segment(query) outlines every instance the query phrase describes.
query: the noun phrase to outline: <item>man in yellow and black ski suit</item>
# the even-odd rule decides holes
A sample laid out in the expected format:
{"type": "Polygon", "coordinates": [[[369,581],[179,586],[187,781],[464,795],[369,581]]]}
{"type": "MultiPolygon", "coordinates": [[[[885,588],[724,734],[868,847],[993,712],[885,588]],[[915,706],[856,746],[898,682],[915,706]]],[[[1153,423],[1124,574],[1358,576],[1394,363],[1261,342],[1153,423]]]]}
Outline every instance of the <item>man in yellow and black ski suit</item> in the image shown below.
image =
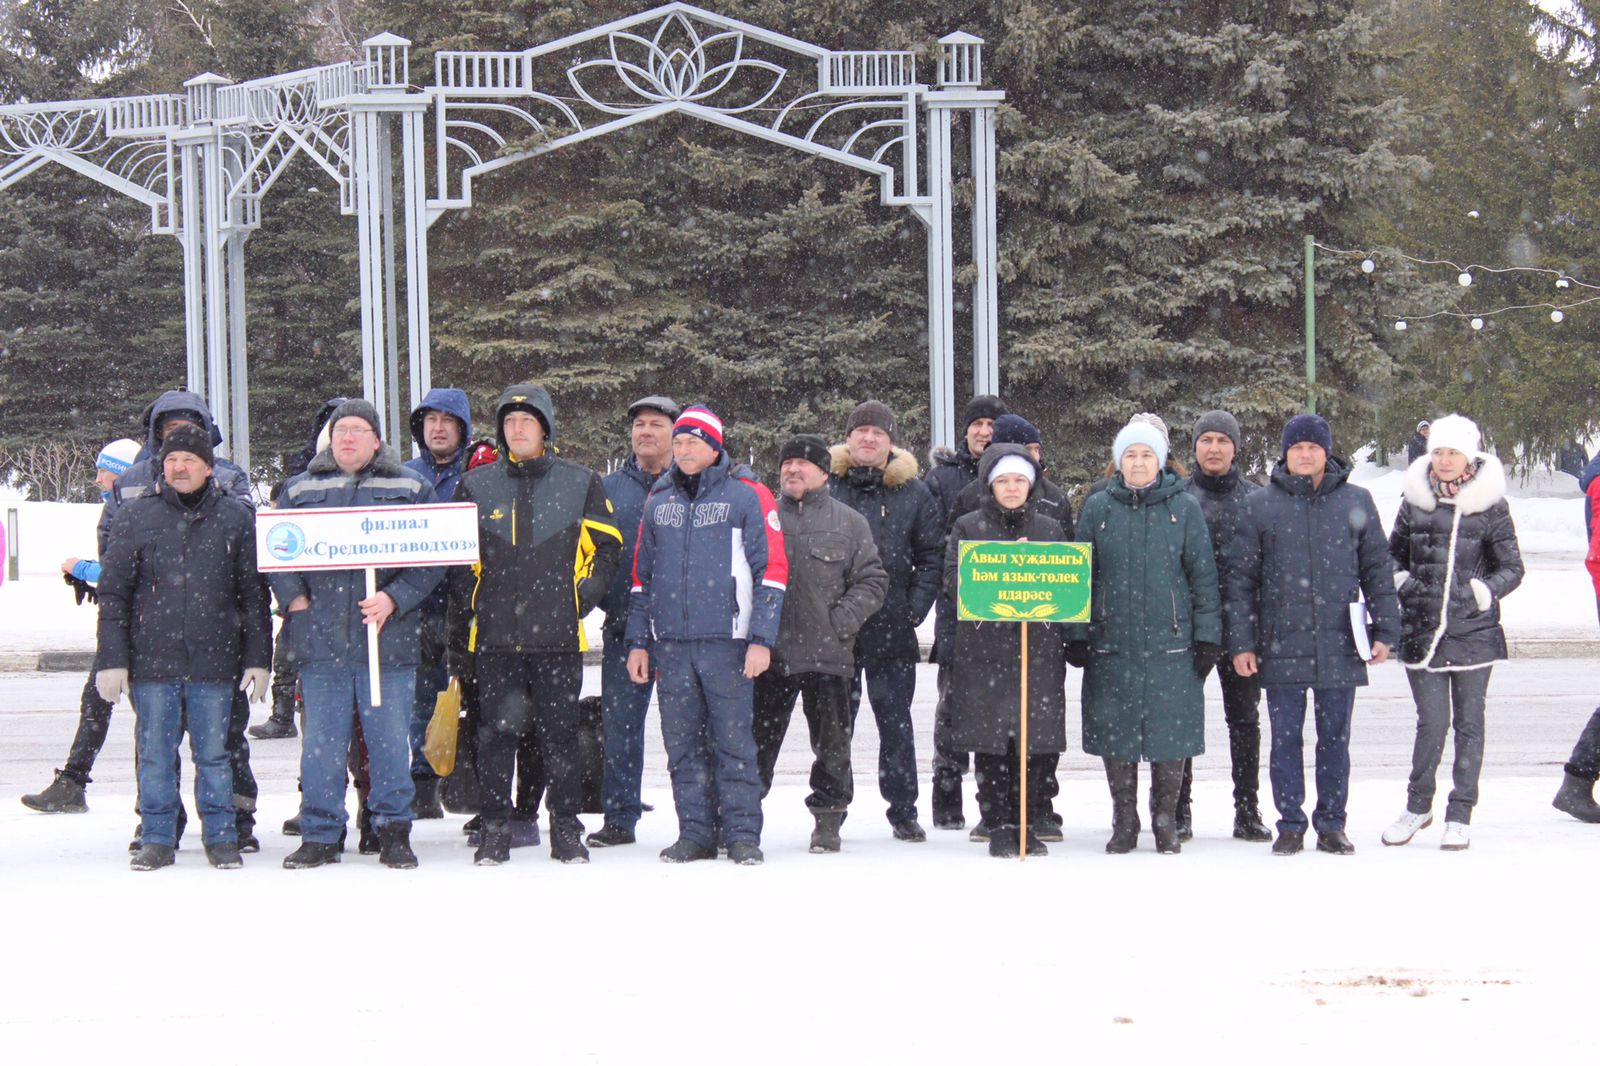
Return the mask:
{"type": "Polygon", "coordinates": [[[554,453],[555,405],[542,387],[518,383],[504,392],[495,411],[500,458],[463,474],[454,499],[478,506],[480,564],[451,571],[449,617],[451,673],[475,672],[480,702],[478,753],[483,841],[474,858],[482,866],[509,861],[512,774],[519,740],[534,730],[544,758],[552,858],[564,862],[587,862],[588,854],[582,843],[580,770],[577,745],[584,637],[580,620],[601,601],[619,561],[623,541],[599,475],[554,453]]]}

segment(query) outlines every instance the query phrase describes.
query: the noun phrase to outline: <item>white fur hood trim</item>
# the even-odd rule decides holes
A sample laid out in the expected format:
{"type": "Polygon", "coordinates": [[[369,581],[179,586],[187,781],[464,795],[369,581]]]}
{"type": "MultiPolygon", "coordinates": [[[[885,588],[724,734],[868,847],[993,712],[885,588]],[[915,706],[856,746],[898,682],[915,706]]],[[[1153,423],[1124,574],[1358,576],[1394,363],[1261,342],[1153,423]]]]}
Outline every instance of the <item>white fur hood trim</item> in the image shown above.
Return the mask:
{"type": "MultiPolygon", "coordinates": [[[[1507,487],[1507,481],[1502,463],[1494,455],[1479,453],[1481,465],[1474,478],[1453,498],[1459,514],[1468,515],[1486,511],[1505,498],[1507,487]]],[[[1425,512],[1433,512],[1439,503],[1429,484],[1428,473],[1431,457],[1425,454],[1412,463],[1407,470],[1404,483],[1404,497],[1407,502],[1425,512]]]]}

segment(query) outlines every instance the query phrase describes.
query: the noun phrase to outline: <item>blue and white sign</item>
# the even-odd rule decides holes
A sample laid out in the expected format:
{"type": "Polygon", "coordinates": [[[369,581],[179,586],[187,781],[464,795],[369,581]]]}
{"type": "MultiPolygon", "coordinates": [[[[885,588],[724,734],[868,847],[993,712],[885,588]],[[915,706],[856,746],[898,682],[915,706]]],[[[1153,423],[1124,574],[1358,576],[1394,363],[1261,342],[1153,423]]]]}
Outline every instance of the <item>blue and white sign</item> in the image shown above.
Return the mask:
{"type": "Polygon", "coordinates": [[[263,572],[382,568],[473,564],[479,562],[477,506],[469,502],[364,508],[330,508],[257,511],[256,520],[258,569],[263,572]]]}

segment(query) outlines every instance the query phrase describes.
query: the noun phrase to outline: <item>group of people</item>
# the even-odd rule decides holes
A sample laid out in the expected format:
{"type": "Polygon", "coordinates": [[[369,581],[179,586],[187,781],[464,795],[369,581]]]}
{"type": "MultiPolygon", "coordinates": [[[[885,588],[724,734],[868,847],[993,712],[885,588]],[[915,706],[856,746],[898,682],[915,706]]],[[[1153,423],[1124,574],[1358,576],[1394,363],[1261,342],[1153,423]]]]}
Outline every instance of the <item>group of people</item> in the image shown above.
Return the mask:
{"type": "MultiPolygon", "coordinates": [[[[301,711],[300,813],[284,827],[302,838],[286,868],[338,863],[346,839],[348,780],[357,782],[359,849],[393,868],[415,867],[411,820],[442,816],[442,785],[422,749],[436,697],[453,678],[462,687],[463,751],[475,776],[474,862],[496,866],[539,838],[535,810],[544,797],[552,859],[586,863],[590,849],[633,845],[640,815],[645,713],[655,692],[679,830],[661,860],[761,863],[762,805],[797,700],[812,748],[810,851],[836,853],[853,795],[852,735],[863,696],[878,722],[878,782],[894,839],[924,842],[912,718],[921,622],[934,611],[938,686],[930,811],[936,829],[966,829],[962,786],[970,755],[979,813],[970,835],[995,856],[1040,855],[1063,836],[1056,765],[1065,744],[1068,665],[1081,670],[1083,750],[1102,758],[1113,807],[1108,853],[1133,851],[1141,836],[1138,763],[1150,763],[1148,811],[1156,850],[1175,854],[1192,834],[1192,760],[1204,752],[1204,681],[1218,670],[1228,731],[1237,837],[1291,856],[1314,829],[1316,850],[1347,855],[1348,744],[1355,691],[1393,652],[1405,666],[1419,716],[1405,811],[1382,833],[1385,845],[1405,844],[1431,823],[1437,767],[1452,727],[1456,751],[1441,847],[1466,848],[1482,758],[1485,697],[1492,664],[1507,656],[1497,605],[1523,578],[1502,468],[1466,417],[1434,420],[1425,453],[1409,464],[1400,514],[1386,537],[1370,493],[1351,482],[1327,421],[1311,413],[1290,418],[1265,486],[1239,470],[1240,425],[1228,411],[1205,412],[1192,427],[1194,473],[1187,473],[1159,416],[1136,414],[1114,437],[1107,471],[1075,516],[1067,494],[1049,479],[1040,430],[989,395],[966,404],[956,448],[936,450],[925,477],[886,404],[868,399],[849,414],[842,443],[803,433],[781,446],[777,496],[724,448],[724,425],[710,408],[647,395],[628,407],[629,458],[606,477],[556,454],[556,405],[541,386],[517,383],[495,405],[493,438],[474,442],[466,393],[433,388],[410,418],[419,456],[402,463],[370,402],[337,397],[320,407],[300,469],[273,491],[275,508],[383,507],[453,500],[477,505],[479,563],[378,570],[372,594],[359,570],[258,571],[247,477],[213,451],[221,440],[201,398],[178,389],[146,409],[146,442],[113,441],[96,462],[104,502],[98,561],[66,560],[62,569],[99,594],[99,647],[71,757],[47,789],[22,801],[40,811],[80,811],[112,705],[127,694],[136,708],[140,827],[130,865],[144,871],[172,864],[186,815],[178,795],[179,739],[188,731],[206,857],[226,869],[256,849],[246,696],[275,704],[256,736],[292,736],[301,711]],[[1087,623],[981,622],[956,617],[959,543],[970,541],[1081,541],[1091,546],[1093,595],[1087,623]],[[583,618],[603,610],[601,827],[584,836],[583,618]],[[1266,692],[1276,837],[1263,822],[1259,800],[1261,690],[1266,692]],[[1309,702],[1315,722],[1316,805],[1307,819],[1302,735],[1309,702]],[[370,701],[367,627],[376,627],[382,705],[370,701]],[[273,655],[272,600],[283,620],[273,655]]],[[[1575,752],[1557,806],[1590,821],[1600,754],[1575,752]]]]}

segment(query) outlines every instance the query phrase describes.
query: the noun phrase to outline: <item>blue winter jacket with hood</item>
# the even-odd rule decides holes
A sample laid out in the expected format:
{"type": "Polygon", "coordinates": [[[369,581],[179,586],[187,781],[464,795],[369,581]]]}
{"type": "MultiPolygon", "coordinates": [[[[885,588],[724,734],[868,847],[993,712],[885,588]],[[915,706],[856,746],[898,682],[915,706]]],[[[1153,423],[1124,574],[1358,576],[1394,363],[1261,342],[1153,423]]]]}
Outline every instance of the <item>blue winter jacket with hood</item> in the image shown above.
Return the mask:
{"type": "MultiPolygon", "coordinates": [[[[146,441],[133,465],[115,480],[110,497],[103,506],[97,530],[99,553],[103,558],[107,550],[112,521],[122,503],[158,489],[161,478],[159,429],[164,417],[183,412],[210,434],[214,446],[222,444],[222,437],[203,398],[197,393],[180,389],[165,392],[152,403],[147,412],[146,441]]],[[[254,502],[247,472],[226,459],[217,458],[211,474],[220,490],[239,499],[253,510],[254,502]]]]}
{"type": "MultiPolygon", "coordinates": [[[[469,398],[462,389],[437,387],[429,390],[411,415],[410,426],[412,438],[421,450],[420,455],[405,462],[404,467],[419,474],[433,486],[435,500],[442,502],[453,501],[461,476],[465,471],[467,455],[472,441],[472,429],[469,398]],[[437,462],[427,447],[423,435],[423,423],[429,411],[438,411],[455,417],[461,424],[461,445],[449,461],[442,464],[437,462]]],[[[424,616],[441,619],[446,615],[448,607],[448,582],[442,581],[421,607],[424,616]]]]}

